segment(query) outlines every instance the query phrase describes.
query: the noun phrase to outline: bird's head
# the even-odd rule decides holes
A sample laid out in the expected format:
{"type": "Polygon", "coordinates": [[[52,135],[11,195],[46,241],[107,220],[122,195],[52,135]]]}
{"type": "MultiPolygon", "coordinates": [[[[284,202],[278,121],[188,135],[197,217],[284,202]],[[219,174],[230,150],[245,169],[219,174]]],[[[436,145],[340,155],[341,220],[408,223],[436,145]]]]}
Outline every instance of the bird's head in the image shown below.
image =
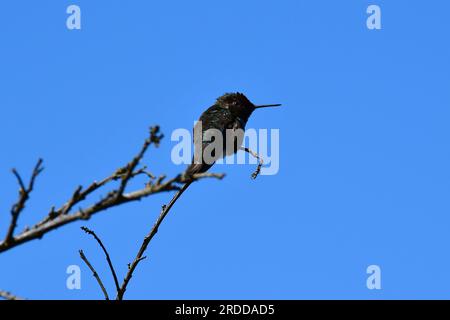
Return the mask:
{"type": "Polygon", "coordinates": [[[259,105],[255,105],[242,93],[237,92],[235,93],[227,93],[218,98],[216,103],[223,108],[227,109],[233,114],[244,119],[248,119],[249,117],[255,109],[267,107],[276,107],[282,104],[259,105]]]}

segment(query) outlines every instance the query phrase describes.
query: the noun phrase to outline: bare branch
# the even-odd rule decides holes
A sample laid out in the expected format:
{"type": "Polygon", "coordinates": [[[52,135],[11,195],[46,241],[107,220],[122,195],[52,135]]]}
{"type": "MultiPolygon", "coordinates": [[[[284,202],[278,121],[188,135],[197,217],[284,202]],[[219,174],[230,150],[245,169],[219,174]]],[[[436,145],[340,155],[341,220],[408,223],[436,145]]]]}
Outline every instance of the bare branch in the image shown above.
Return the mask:
{"type": "Polygon", "coordinates": [[[42,160],[40,160],[36,166],[28,188],[24,187],[22,179],[17,175],[21,189],[19,202],[13,208],[13,218],[7,236],[4,241],[0,242],[0,253],[8,250],[16,246],[29,241],[42,238],[46,233],[72,222],[80,220],[87,220],[97,213],[116,206],[129,202],[138,201],[151,195],[163,192],[180,190],[179,184],[183,182],[183,178],[178,176],[164,182],[164,177],[160,177],[156,182],[152,180],[142,189],[125,194],[123,193],[129,181],[133,178],[139,175],[145,175],[153,179],[153,175],[147,171],[145,167],[140,169],[136,169],[138,164],[151,144],[158,146],[163,136],[159,131],[159,126],[150,128],[149,138],[145,141],[138,154],[125,166],[117,170],[112,174],[99,182],[94,182],[85,189],[81,186],[77,187],[69,200],[57,210],[53,206],[44,219],[17,235],[13,236],[19,214],[22,210],[34,183],[35,178],[42,170],[41,166],[42,160]],[[111,182],[121,179],[120,187],[110,192],[100,200],[89,207],[70,213],[73,208],[78,205],[90,195],[111,182]]]}
{"type": "Polygon", "coordinates": [[[103,284],[103,283],[98,274],[94,268],[88,260],[84,254],[83,250],[79,250],[79,253],[81,258],[89,268],[92,272],[94,277],[97,281],[105,297],[105,300],[109,300],[109,297],[107,292],[103,284]]]}
{"type": "Polygon", "coordinates": [[[0,290],[0,297],[6,300],[25,300],[25,299],[15,295],[7,291],[0,290]]]}
{"type": "MultiPolygon", "coordinates": [[[[118,300],[122,300],[128,284],[138,264],[145,259],[144,253],[153,237],[157,232],[160,225],[176,201],[192,182],[205,178],[213,178],[222,179],[225,174],[204,173],[188,177],[182,174],[167,180],[165,174],[157,178],[147,170],[145,166],[138,168],[140,162],[151,144],[158,146],[163,135],[159,133],[159,127],[153,127],[150,131],[150,137],[146,139],[138,154],[126,165],[118,169],[112,174],[99,182],[95,181],[86,188],[79,186],[75,189],[70,198],[59,208],[52,206],[44,219],[14,236],[14,232],[19,214],[23,209],[33,187],[36,177],[42,170],[42,160],[39,160],[34,170],[28,188],[24,185],[23,181],[15,170],[13,172],[16,176],[20,187],[19,200],[12,210],[13,218],[7,236],[4,241],[0,242],[0,253],[11,249],[19,245],[35,239],[40,239],[49,232],[72,222],[89,219],[94,215],[107,209],[127,203],[137,201],[158,193],[172,191],[178,191],[167,206],[163,206],[161,213],[149,233],[145,238],[134,261],[128,265],[128,270],[121,287],[108,252],[99,237],[92,231],[84,227],[82,229],[93,236],[99,244],[104,252],[116,286],[118,300]],[[95,192],[115,181],[120,181],[119,186],[108,193],[95,203],[84,208],[79,207],[82,201],[95,192]],[[144,175],[149,178],[144,188],[125,193],[125,189],[130,181],[138,175],[144,175]],[[76,205],[79,209],[71,212],[76,205]]],[[[79,253],[81,258],[91,270],[107,300],[110,298],[99,276],[81,249],[79,253]]],[[[0,290],[0,296],[11,298],[15,296],[0,290]]]]}
{"type": "Polygon", "coordinates": [[[206,178],[215,178],[220,180],[224,178],[225,176],[225,174],[221,173],[212,173],[204,172],[206,173],[201,173],[193,174],[192,178],[194,182],[195,181],[206,178]]]}
{"type": "Polygon", "coordinates": [[[133,273],[140,261],[144,260],[146,258],[144,254],[150,242],[158,231],[159,227],[167,215],[174,204],[181,195],[189,186],[193,182],[202,178],[209,177],[213,177],[221,180],[224,176],[224,174],[203,173],[201,174],[197,174],[190,178],[177,193],[171,200],[167,206],[163,204],[161,212],[158,218],[152,228],[148,234],[144,239],[142,244],[134,260],[128,267],[128,271],[116,296],[116,300],[122,300],[128,284],[132,277],[133,273]]]}
{"type": "Polygon", "coordinates": [[[156,222],[147,236],[145,237],[136,257],[132,263],[128,267],[128,271],[118,292],[115,300],[122,300],[128,284],[132,277],[133,273],[140,261],[144,260],[147,257],[144,254],[150,242],[154,236],[157,232],[159,226],[164,219],[170,209],[163,204],[161,212],[156,222]]]}
{"type": "Polygon", "coordinates": [[[98,243],[102,249],[106,257],[106,259],[112,274],[116,288],[116,290],[118,293],[120,289],[118,279],[114,268],[108,252],[103,244],[101,240],[96,234],[95,232],[86,227],[82,227],[80,228],[88,234],[92,235],[98,243]]]}
{"type": "Polygon", "coordinates": [[[241,147],[240,149],[248,153],[254,157],[258,160],[258,165],[255,171],[251,174],[252,179],[256,179],[259,174],[260,174],[261,168],[264,163],[262,157],[258,154],[250,149],[246,147],[241,147]]]}
{"type": "Polygon", "coordinates": [[[3,242],[4,243],[8,244],[14,241],[13,235],[15,230],[17,226],[17,222],[20,214],[24,208],[29,196],[33,189],[36,177],[42,172],[43,168],[42,166],[43,160],[39,159],[36,164],[32,173],[28,187],[24,183],[16,169],[12,169],[12,171],[18,181],[19,187],[19,198],[17,202],[12,206],[11,213],[11,222],[8,229],[6,236],[3,242]]]}
{"type": "Polygon", "coordinates": [[[8,250],[23,243],[36,239],[40,239],[47,233],[60,227],[75,221],[84,220],[89,220],[92,216],[109,208],[121,205],[125,203],[138,201],[151,195],[163,192],[180,190],[177,184],[181,181],[180,178],[176,177],[159,184],[151,184],[142,189],[125,194],[119,199],[116,198],[112,192],[98,202],[84,209],[80,209],[72,214],[62,215],[60,214],[61,210],[51,211],[47,218],[19,234],[14,237],[14,241],[8,242],[4,241],[0,243],[0,253],[8,250]]]}
{"type": "Polygon", "coordinates": [[[159,134],[159,127],[155,126],[150,129],[150,137],[146,140],[139,153],[133,158],[131,162],[129,162],[125,169],[125,171],[122,177],[121,183],[119,188],[116,194],[117,197],[122,197],[124,191],[129,181],[133,176],[135,170],[140,161],[143,157],[150,144],[154,143],[157,148],[160,142],[164,135],[159,134]]]}

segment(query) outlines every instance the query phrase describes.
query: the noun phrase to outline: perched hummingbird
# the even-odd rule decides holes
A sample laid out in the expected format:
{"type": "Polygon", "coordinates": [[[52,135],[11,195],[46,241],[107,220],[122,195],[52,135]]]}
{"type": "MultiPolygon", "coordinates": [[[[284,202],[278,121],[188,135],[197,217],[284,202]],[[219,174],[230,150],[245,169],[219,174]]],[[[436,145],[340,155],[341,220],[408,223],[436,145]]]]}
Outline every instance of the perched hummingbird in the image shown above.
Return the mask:
{"type": "Polygon", "coordinates": [[[215,104],[202,113],[194,128],[194,157],[192,163],[187,169],[185,173],[188,177],[198,173],[205,173],[214,163],[214,162],[224,156],[227,156],[237,152],[241,147],[243,140],[243,135],[236,135],[236,139],[233,139],[232,146],[227,145],[228,140],[226,136],[226,130],[233,131],[240,130],[244,131],[247,122],[250,116],[255,109],[259,108],[280,106],[280,104],[260,105],[256,106],[243,94],[238,92],[236,93],[227,93],[218,98],[215,104]],[[206,138],[206,131],[214,129],[222,134],[223,150],[219,150],[214,156],[214,153],[209,161],[205,161],[203,151],[213,142],[206,138]]]}
{"type": "Polygon", "coordinates": [[[243,135],[239,135],[233,141],[233,146],[227,146],[226,134],[227,130],[244,130],[248,120],[253,111],[260,108],[281,106],[281,104],[255,105],[242,93],[227,93],[217,98],[216,102],[202,114],[194,127],[194,156],[192,162],[187,169],[184,174],[187,181],[175,195],[165,208],[165,213],[171,208],[176,201],[192,182],[193,175],[206,172],[214,163],[217,160],[224,156],[236,153],[241,147],[243,140],[243,135]],[[203,157],[203,151],[213,142],[204,138],[206,131],[213,129],[222,134],[223,145],[223,149],[212,155],[212,161],[205,161],[203,157]]]}

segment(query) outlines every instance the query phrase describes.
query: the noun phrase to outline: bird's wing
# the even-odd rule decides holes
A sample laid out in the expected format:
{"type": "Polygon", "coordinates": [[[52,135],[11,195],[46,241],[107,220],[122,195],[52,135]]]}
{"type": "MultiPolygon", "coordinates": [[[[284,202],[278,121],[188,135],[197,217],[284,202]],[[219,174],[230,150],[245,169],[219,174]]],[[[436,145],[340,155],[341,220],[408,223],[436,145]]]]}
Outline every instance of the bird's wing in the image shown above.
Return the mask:
{"type": "MultiPolygon", "coordinates": [[[[207,109],[205,112],[203,112],[199,119],[194,126],[193,131],[194,157],[193,162],[198,163],[203,161],[203,152],[211,142],[204,138],[203,134],[208,130],[213,129],[220,131],[220,132],[224,138],[225,136],[226,129],[232,128],[233,124],[233,117],[231,113],[226,109],[220,107],[216,104],[207,109]]],[[[222,152],[216,156],[221,157],[222,152]]],[[[225,144],[225,140],[223,143],[225,144]]]]}

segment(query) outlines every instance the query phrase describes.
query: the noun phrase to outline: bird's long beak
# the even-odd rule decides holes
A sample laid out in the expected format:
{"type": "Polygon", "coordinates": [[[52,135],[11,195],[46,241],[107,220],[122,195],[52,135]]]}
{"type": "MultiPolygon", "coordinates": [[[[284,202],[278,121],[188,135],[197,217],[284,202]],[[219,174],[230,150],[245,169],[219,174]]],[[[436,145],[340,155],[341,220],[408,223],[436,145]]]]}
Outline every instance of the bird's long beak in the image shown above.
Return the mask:
{"type": "Polygon", "coordinates": [[[278,107],[282,105],[280,104],[269,104],[267,105],[261,105],[255,106],[255,109],[259,108],[274,107],[278,107]]]}

